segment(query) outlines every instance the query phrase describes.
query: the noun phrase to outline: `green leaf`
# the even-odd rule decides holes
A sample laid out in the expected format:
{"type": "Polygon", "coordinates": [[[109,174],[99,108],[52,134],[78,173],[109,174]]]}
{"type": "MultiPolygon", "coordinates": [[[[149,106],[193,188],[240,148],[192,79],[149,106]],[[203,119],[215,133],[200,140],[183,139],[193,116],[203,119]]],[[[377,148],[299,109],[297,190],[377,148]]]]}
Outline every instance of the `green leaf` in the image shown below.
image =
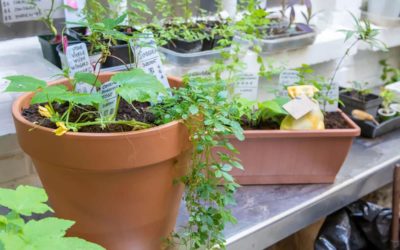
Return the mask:
{"type": "Polygon", "coordinates": [[[101,86],[101,82],[98,80],[96,75],[92,73],[88,72],[76,72],[74,76],[74,82],[77,83],[83,82],[93,86],[99,87],[101,86]]]}
{"type": "Polygon", "coordinates": [[[101,95],[100,93],[84,93],[68,92],[68,94],[64,96],[60,96],[60,99],[71,102],[76,104],[87,105],[94,105],[99,104],[104,102],[104,100],[101,95]]]}
{"type": "Polygon", "coordinates": [[[48,102],[52,102],[59,98],[61,96],[66,95],[68,90],[66,86],[64,85],[53,85],[47,87],[40,91],[36,92],[31,101],[31,104],[44,103],[48,102]]]}
{"type": "Polygon", "coordinates": [[[156,101],[156,98],[161,94],[167,94],[166,88],[164,86],[156,77],[150,74],[145,73],[142,69],[135,69],[126,72],[116,73],[110,80],[120,84],[120,87],[116,90],[119,95],[128,102],[137,101],[145,102],[146,101],[156,101]]]}
{"type": "Polygon", "coordinates": [[[53,217],[49,217],[38,221],[32,220],[27,223],[23,228],[23,232],[26,238],[33,242],[36,239],[43,237],[50,237],[59,238],[63,237],[66,233],[67,229],[68,229],[75,223],[72,221],[66,220],[53,217]]]}
{"type": "Polygon", "coordinates": [[[197,106],[193,105],[192,104],[189,108],[189,112],[193,115],[197,114],[198,112],[199,111],[197,106]]]}
{"type": "Polygon", "coordinates": [[[10,83],[6,89],[5,91],[8,92],[32,92],[46,87],[47,85],[45,81],[33,77],[21,75],[16,75],[18,76],[10,76],[3,78],[10,81],[10,83]]]}
{"type": "Polygon", "coordinates": [[[29,216],[33,213],[42,214],[48,211],[54,211],[45,203],[48,199],[48,198],[43,188],[39,188],[27,186],[20,186],[15,190],[0,188],[0,205],[8,208],[22,215],[29,216]]]}

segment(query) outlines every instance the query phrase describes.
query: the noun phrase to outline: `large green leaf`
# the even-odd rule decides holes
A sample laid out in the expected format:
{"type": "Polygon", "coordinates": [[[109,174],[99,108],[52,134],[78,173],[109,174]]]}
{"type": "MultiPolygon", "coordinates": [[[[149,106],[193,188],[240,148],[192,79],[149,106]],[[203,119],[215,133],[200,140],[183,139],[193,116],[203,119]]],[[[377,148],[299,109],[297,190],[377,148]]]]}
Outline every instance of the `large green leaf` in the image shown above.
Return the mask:
{"type": "Polygon", "coordinates": [[[117,73],[110,79],[121,86],[115,91],[125,100],[130,103],[133,101],[139,101],[143,102],[148,101],[155,101],[157,97],[161,94],[165,94],[167,93],[166,89],[162,83],[154,76],[150,74],[146,73],[141,69],[135,69],[125,72],[117,73]]]}
{"type": "Polygon", "coordinates": [[[83,82],[93,86],[100,87],[101,85],[101,83],[97,78],[95,74],[88,72],[76,72],[74,76],[74,79],[75,83],[83,82]]]}
{"type": "Polygon", "coordinates": [[[34,241],[39,238],[43,237],[47,237],[60,238],[64,236],[66,232],[74,223],[73,221],[65,220],[52,217],[49,217],[38,221],[32,220],[25,225],[23,229],[24,236],[31,241],[34,241]]]}
{"type": "Polygon", "coordinates": [[[17,75],[15,76],[10,76],[3,78],[10,81],[10,83],[6,89],[5,91],[8,92],[31,92],[39,90],[37,89],[45,88],[47,85],[45,81],[33,77],[21,75],[17,75]]]}
{"type": "Polygon", "coordinates": [[[68,94],[64,96],[60,96],[60,99],[63,100],[71,102],[75,104],[86,105],[95,105],[104,102],[104,100],[101,95],[100,93],[84,93],[68,92],[68,94]]]}
{"type": "Polygon", "coordinates": [[[6,189],[0,188],[0,205],[8,208],[22,215],[30,216],[34,213],[42,214],[48,211],[54,211],[45,203],[48,199],[48,198],[44,190],[45,189],[28,186],[19,186],[16,190],[6,189]]]}
{"type": "Polygon", "coordinates": [[[63,85],[54,85],[43,89],[43,90],[36,92],[31,101],[31,104],[43,103],[48,102],[52,102],[67,94],[67,87],[63,85]]]}

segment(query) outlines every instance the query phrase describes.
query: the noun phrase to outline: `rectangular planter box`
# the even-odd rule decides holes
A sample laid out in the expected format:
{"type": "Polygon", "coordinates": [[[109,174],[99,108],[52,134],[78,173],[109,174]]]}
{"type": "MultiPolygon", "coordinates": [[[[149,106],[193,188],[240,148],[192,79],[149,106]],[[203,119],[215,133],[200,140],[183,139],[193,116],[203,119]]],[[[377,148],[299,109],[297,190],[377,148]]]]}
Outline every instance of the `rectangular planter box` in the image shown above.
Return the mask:
{"type": "Polygon", "coordinates": [[[240,153],[238,156],[245,170],[243,171],[235,169],[231,172],[239,184],[243,185],[272,184],[300,184],[323,183],[333,183],[337,174],[341,167],[352,145],[353,138],[360,135],[360,128],[349,118],[345,114],[341,112],[342,115],[351,127],[347,129],[330,129],[319,131],[315,130],[311,131],[256,130],[249,130],[244,132],[245,136],[245,141],[239,141],[235,139],[231,139],[231,143],[237,148],[240,153]]]}
{"type": "Polygon", "coordinates": [[[369,93],[367,97],[368,101],[363,101],[359,99],[353,97],[347,93],[341,93],[340,95],[340,99],[343,103],[345,105],[340,108],[345,112],[345,113],[351,115],[351,112],[355,109],[363,110],[364,111],[374,116],[374,118],[377,114],[378,109],[382,102],[382,98],[379,96],[374,94],[370,94],[369,93]]]}

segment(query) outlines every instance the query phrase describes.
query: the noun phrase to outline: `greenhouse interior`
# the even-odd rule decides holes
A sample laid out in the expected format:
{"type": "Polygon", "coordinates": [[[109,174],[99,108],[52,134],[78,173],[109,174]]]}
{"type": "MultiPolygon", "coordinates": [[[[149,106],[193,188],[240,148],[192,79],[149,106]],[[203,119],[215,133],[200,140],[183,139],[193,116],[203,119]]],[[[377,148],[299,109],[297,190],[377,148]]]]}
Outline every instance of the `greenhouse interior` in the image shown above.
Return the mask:
{"type": "Polygon", "coordinates": [[[399,218],[400,176],[400,0],[59,0],[0,0],[0,220],[0,250],[217,250],[400,250],[399,218]]]}

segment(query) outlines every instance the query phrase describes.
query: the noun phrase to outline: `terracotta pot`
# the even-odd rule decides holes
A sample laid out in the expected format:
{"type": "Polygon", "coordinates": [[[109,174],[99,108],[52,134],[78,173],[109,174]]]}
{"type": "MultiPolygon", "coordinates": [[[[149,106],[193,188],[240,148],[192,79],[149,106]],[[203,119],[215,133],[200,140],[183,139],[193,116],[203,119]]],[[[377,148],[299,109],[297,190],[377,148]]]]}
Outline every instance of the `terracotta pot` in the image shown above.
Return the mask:
{"type": "Polygon", "coordinates": [[[353,138],[360,134],[360,129],[351,119],[341,112],[342,116],[346,119],[351,128],[347,129],[332,129],[316,131],[294,131],[272,130],[248,130],[244,132],[245,137],[245,141],[239,141],[235,139],[231,139],[231,143],[237,148],[240,153],[238,156],[245,170],[243,171],[235,169],[231,173],[236,179],[238,183],[243,185],[258,184],[300,184],[323,183],[332,183],[346,158],[351,147],[353,138]]]}
{"type": "MultiPolygon", "coordinates": [[[[188,139],[188,133],[184,125],[178,121],[149,129],[132,132],[95,134],[89,133],[75,133],[69,132],[60,137],[54,135],[52,129],[35,126],[23,118],[20,110],[28,105],[33,94],[26,94],[17,99],[12,110],[18,138],[21,147],[31,157],[57,216],[77,221],[70,232],[70,236],[78,236],[97,243],[111,250],[130,250],[134,249],[149,250],[159,249],[163,237],[167,237],[174,228],[184,186],[172,182],[183,175],[188,165],[190,146],[188,139]]],[[[102,82],[108,81],[112,74],[104,73],[99,77],[102,82]]],[[[52,84],[65,84],[65,80],[60,80],[52,84]]]]}

